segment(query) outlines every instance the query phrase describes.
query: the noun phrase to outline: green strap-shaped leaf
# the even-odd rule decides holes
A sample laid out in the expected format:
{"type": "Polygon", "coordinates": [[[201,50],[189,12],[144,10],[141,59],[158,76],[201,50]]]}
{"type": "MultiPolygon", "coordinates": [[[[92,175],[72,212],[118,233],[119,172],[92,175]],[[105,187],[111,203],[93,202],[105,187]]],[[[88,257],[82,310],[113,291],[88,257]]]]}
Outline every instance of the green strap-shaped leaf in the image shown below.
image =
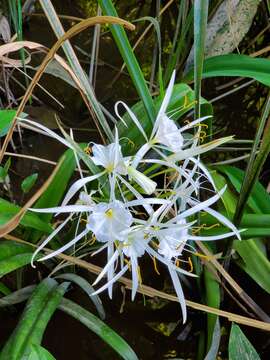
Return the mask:
{"type": "Polygon", "coordinates": [[[1,298],[0,299],[0,307],[4,307],[14,305],[22,302],[28,299],[33,292],[36,286],[37,285],[29,285],[29,286],[22,288],[7,295],[1,298]]]}
{"type": "Polygon", "coordinates": [[[22,360],[56,360],[46,349],[38,345],[32,344],[30,348],[31,348],[31,351],[29,355],[23,358],[25,359],[22,360]]]}
{"type": "MultiPolygon", "coordinates": [[[[270,195],[266,192],[265,188],[257,180],[251,192],[251,194],[247,202],[250,208],[256,213],[266,213],[270,214],[270,195]]],[[[219,166],[218,169],[219,171],[227,176],[238,193],[240,192],[242,182],[244,178],[245,172],[232,166],[225,165],[223,166],[219,166]]]]}
{"type": "MultiPolygon", "coordinates": [[[[231,54],[226,55],[218,56],[209,58],[205,60],[203,70],[202,77],[205,78],[224,76],[232,77],[232,76],[252,78],[260,82],[265,85],[270,86],[270,75],[269,70],[270,64],[270,60],[262,58],[253,58],[245,55],[231,54]]],[[[190,82],[194,80],[193,70],[191,70],[186,76],[184,80],[190,82]]]]}
{"type": "MultiPolygon", "coordinates": [[[[144,105],[147,115],[146,121],[150,123],[150,124],[154,122],[156,114],[155,108],[149,90],[147,86],[140,67],[135,56],[123,27],[118,25],[109,25],[110,29],[114,38],[116,44],[127,67],[129,73],[140,97],[144,105]]],[[[115,8],[111,0],[97,0],[100,6],[104,15],[114,16],[118,16],[115,8]]]]}
{"type": "Polygon", "coordinates": [[[95,289],[91,286],[87,280],[82,277],[72,273],[65,273],[57,276],[54,278],[58,278],[73,282],[79,286],[89,297],[95,306],[99,314],[100,318],[104,320],[105,318],[105,311],[102,303],[99,296],[97,295],[92,296],[92,293],[96,292],[95,291],[95,289]]]}
{"type": "Polygon", "coordinates": [[[98,318],[80,306],[70,300],[63,298],[61,303],[58,308],[65,312],[79,321],[100,337],[109,345],[116,351],[117,351],[122,358],[126,360],[138,360],[137,356],[123,338],[122,338],[108,326],[98,318]]]}
{"type": "Polygon", "coordinates": [[[26,245],[4,240],[0,242],[0,278],[6,274],[30,263],[32,255],[32,248],[26,245]]]}
{"type": "Polygon", "coordinates": [[[67,288],[68,283],[64,283],[59,286],[54,279],[47,278],[40,283],[36,288],[27,303],[24,311],[17,326],[4,347],[0,355],[0,360],[20,360],[29,357],[31,353],[33,344],[40,345],[44,332],[49,321],[60,302],[67,288]]]}
{"type": "Polygon", "coordinates": [[[233,323],[232,325],[229,342],[229,360],[260,360],[260,357],[252,345],[246,337],[241,330],[239,326],[233,323]]]}
{"type": "MultiPolygon", "coordinates": [[[[20,222],[21,225],[44,232],[45,233],[49,233],[53,230],[52,229],[51,225],[47,223],[47,222],[40,219],[38,215],[30,211],[28,211],[23,217],[20,222]]],[[[13,216],[19,212],[20,208],[20,207],[8,201],[1,198],[0,199],[0,225],[3,225],[10,220],[13,216]]]]}

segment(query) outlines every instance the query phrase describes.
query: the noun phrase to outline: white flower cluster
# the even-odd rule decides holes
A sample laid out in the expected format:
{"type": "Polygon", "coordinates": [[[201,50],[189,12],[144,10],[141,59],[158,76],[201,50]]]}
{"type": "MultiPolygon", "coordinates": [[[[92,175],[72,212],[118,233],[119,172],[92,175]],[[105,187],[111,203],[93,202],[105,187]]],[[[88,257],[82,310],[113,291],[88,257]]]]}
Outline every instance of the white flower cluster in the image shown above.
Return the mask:
{"type": "MultiPolygon", "coordinates": [[[[149,138],[133,112],[122,102],[118,102],[115,107],[116,113],[120,119],[118,107],[122,105],[138,128],[145,141],[144,145],[133,156],[123,157],[117,130],[115,130],[115,142],[108,145],[93,144],[91,158],[94,164],[100,168],[100,173],[84,177],[72,184],[60,207],[44,209],[30,209],[34,211],[69,214],[65,221],[53,231],[34,253],[32,260],[67,223],[75,214],[84,219],[83,229],[74,239],[55,251],[38,260],[46,260],[66,250],[82,239],[88,236],[93,237],[101,244],[98,252],[107,251],[107,262],[102,271],[95,281],[94,286],[106,275],[107,283],[96,290],[95,295],[108,288],[109,297],[112,297],[113,284],[126,272],[130,271],[132,279],[132,300],[142,280],[139,263],[141,256],[148,256],[154,260],[155,267],[157,260],[167,267],[180,303],[184,322],[186,318],[186,306],[179,275],[196,276],[179,265],[188,261],[183,256],[183,250],[193,252],[188,240],[216,240],[234,236],[240,238],[239,232],[229,220],[210,207],[224,194],[225,188],[217,192],[210,173],[199,159],[198,155],[215,147],[227,140],[215,141],[200,145],[199,141],[200,127],[205,118],[198,119],[181,128],[170,118],[166,112],[173,89],[175,74],[173,74],[149,138]],[[196,221],[201,211],[208,213],[231,230],[222,235],[203,237],[196,234],[196,221]],[[198,200],[198,195],[205,183],[212,195],[203,201],[198,200]],[[74,205],[70,203],[76,194],[79,199],[74,205]],[[102,179],[101,185],[93,189],[93,184],[102,179]],[[192,129],[193,135],[185,136],[186,131],[192,129]]],[[[52,134],[52,132],[40,125],[35,125],[52,134]]],[[[69,145],[63,138],[62,142],[69,145]]]]}

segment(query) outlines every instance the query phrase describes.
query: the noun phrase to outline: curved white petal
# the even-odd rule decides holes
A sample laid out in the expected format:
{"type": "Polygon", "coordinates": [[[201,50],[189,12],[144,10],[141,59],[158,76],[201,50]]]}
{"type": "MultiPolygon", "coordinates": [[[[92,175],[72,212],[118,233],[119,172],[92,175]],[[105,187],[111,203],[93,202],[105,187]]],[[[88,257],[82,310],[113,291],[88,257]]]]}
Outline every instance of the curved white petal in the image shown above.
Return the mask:
{"type": "Polygon", "coordinates": [[[174,270],[169,267],[168,268],[169,272],[178,298],[181,308],[183,317],[183,323],[185,323],[187,318],[187,314],[186,303],[184,295],[181,284],[179,278],[177,274],[174,270]]]}
{"type": "Polygon", "coordinates": [[[37,260],[40,261],[44,261],[56,256],[61,253],[63,252],[72,246],[86,235],[89,231],[87,229],[83,231],[77,236],[72,240],[66,244],[55,251],[51,253],[50,253],[44,257],[40,259],[37,260]]]}
{"type": "Polygon", "coordinates": [[[31,265],[34,269],[36,267],[33,263],[36,256],[50,241],[50,240],[54,238],[57,233],[61,231],[61,230],[68,222],[71,219],[72,215],[69,215],[62,223],[43,241],[35,251],[32,256],[31,261],[31,265]]]}
{"type": "Polygon", "coordinates": [[[83,178],[80,179],[73,183],[71,187],[69,189],[62,202],[62,206],[66,205],[73,196],[85,185],[97,179],[106,173],[104,171],[97,174],[83,178]]]}

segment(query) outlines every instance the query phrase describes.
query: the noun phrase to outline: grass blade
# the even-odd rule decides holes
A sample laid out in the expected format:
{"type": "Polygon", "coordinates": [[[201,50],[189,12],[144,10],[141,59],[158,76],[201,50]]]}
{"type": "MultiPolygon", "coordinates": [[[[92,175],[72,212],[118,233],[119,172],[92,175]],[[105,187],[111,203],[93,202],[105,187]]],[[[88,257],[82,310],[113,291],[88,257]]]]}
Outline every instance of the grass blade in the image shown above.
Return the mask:
{"type": "MultiPolygon", "coordinates": [[[[133,52],[126,34],[122,26],[114,25],[110,25],[110,29],[123,59],[124,60],[135,87],[141,99],[142,100],[148,116],[148,121],[154,122],[156,113],[152,98],[149,91],[142,73],[141,69],[133,52]]],[[[105,15],[114,16],[118,16],[115,8],[111,0],[97,0],[102,10],[105,15]]]]}
{"type": "Polygon", "coordinates": [[[108,326],[95,316],[83,308],[72,301],[67,299],[63,298],[61,304],[57,307],[61,310],[73,317],[79,321],[100,337],[117,352],[123,359],[128,360],[138,360],[137,356],[127,343],[116,333],[108,326]]]}
{"type": "Polygon", "coordinates": [[[206,32],[207,24],[208,10],[209,0],[195,0],[194,5],[194,76],[195,82],[194,80],[195,98],[196,103],[195,106],[195,119],[200,118],[200,107],[201,87],[201,83],[203,67],[204,57],[204,52],[206,32]]]}

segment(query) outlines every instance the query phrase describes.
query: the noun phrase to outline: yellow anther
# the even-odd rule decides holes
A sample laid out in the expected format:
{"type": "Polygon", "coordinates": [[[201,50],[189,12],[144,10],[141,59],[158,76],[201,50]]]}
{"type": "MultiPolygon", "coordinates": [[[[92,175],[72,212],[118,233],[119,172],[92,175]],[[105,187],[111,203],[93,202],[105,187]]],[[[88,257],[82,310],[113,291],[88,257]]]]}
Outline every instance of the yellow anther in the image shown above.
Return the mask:
{"type": "Polygon", "coordinates": [[[215,223],[215,224],[208,226],[204,226],[204,229],[209,230],[216,227],[220,227],[220,223],[215,223]]]}
{"type": "Polygon", "coordinates": [[[179,259],[176,259],[175,263],[176,267],[180,267],[180,263],[179,259]]]}
{"type": "Polygon", "coordinates": [[[193,264],[191,258],[192,257],[188,257],[188,262],[190,267],[189,272],[193,272],[194,269],[193,264]]]}
{"type": "Polygon", "coordinates": [[[105,213],[107,217],[112,218],[113,214],[113,210],[112,209],[108,209],[105,213]]]}
{"type": "Polygon", "coordinates": [[[141,275],[140,266],[137,266],[137,273],[140,286],[142,285],[142,279],[141,275]]]}
{"type": "Polygon", "coordinates": [[[155,272],[159,275],[160,275],[159,271],[158,271],[156,259],[154,256],[152,259],[153,260],[154,268],[155,272]]]}
{"type": "Polygon", "coordinates": [[[91,155],[92,153],[92,147],[88,146],[84,148],[84,151],[87,155],[91,155]]]}
{"type": "Polygon", "coordinates": [[[93,235],[89,243],[90,246],[94,244],[96,241],[96,237],[94,236],[93,235]]]}

